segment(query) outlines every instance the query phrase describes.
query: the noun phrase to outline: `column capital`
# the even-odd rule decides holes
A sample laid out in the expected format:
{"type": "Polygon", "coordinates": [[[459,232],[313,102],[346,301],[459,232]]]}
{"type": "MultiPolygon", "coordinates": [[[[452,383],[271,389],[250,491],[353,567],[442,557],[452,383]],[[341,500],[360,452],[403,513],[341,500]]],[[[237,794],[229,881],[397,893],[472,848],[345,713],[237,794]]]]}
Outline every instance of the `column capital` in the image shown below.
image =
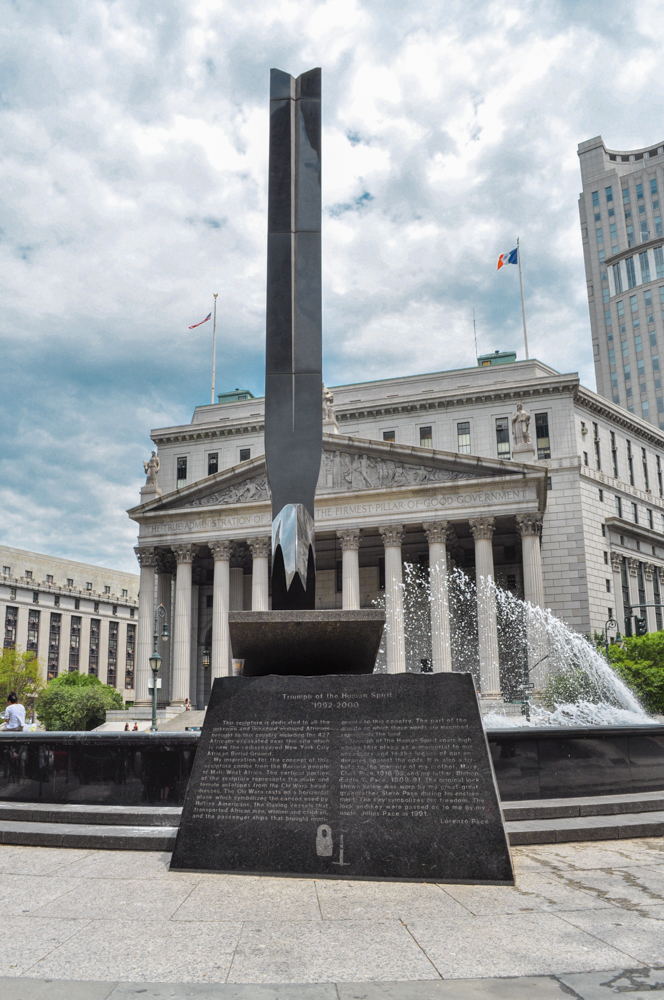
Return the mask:
{"type": "Polygon", "coordinates": [[[269,558],[271,549],[271,536],[257,536],[259,537],[247,538],[247,544],[251,552],[253,559],[260,558],[269,558]]]}
{"type": "Polygon", "coordinates": [[[233,545],[233,541],[227,540],[217,539],[212,541],[208,542],[208,546],[213,556],[214,562],[224,560],[229,561],[231,557],[233,545]]]}
{"type": "Polygon", "coordinates": [[[176,544],[171,546],[176,560],[177,564],[183,564],[192,563],[198,547],[197,545],[190,543],[183,544],[176,544]]]}
{"type": "Polygon", "coordinates": [[[154,547],[146,547],[136,546],[134,549],[137,559],[141,568],[146,567],[155,567],[157,564],[157,555],[154,547]]]}
{"type": "Polygon", "coordinates": [[[423,524],[423,529],[429,544],[440,543],[446,545],[456,539],[456,533],[451,523],[447,521],[432,521],[423,524]]]}
{"type": "Polygon", "coordinates": [[[647,582],[651,582],[655,571],[655,566],[651,563],[644,563],[643,565],[644,577],[647,582]]]}
{"type": "Polygon", "coordinates": [[[359,550],[360,544],[361,528],[346,528],[337,530],[336,534],[341,543],[341,547],[342,551],[346,551],[359,550]]]}
{"type": "Polygon", "coordinates": [[[495,517],[482,516],[481,517],[471,518],[469,522],[470,527],[474,540],[486,539],[491,540],[493,536],[495,525],[495,517]]]}
{"type": "Polygon", "coordinates": [[[639,560],[635,558],[631,557],[628,559],[629,573],[631,577],[637,577],[638,574],[639,560]]]}
{"type": "Polygon", "coordinates": [[[622,565],[623,556],[617,552],[611,552],[610,555],[611,565],[614,572],[620,572],[622,565]]]}
{"type": "Polygon", "coordinates": [[[543,512],[529,512],[516,515],[516,523],[519,534],[522,538],[528,536],[540,536],[542,531],[543,517],[543,512]]]}
{"type": "Polygon", "coordinates": [[[379,526],[379,532],[381,535],[385,547],[400,547],[402,543],[404,533],[404,529],[403,525],[389,525],[379,526]]]}

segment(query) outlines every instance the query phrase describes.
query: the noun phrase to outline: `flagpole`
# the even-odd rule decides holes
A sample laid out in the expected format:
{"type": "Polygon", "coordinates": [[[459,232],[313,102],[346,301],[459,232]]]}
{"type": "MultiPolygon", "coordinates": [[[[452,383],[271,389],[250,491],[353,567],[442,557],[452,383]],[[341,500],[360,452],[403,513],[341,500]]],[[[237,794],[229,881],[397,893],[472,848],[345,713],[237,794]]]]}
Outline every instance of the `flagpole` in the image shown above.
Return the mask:
{"type": "Polygon", "coordinates": [[[216,350],[216,322],[217,300],[218,293],[214,293],[214,309],[213,332],[212,361],[212,371],[211,394],[211,404],[214,405],[215,381],[215,372],[216,350]]]}
{"type": "Polygon", "coordinates": [[[529,360],[529,356],[526,321],[525,304],[522,273],[521,260],[521,253],[520,249],[519,238],[517,238],[517,251],[519,274],[523,323],[523,327],[525,348],[525,356],[526,360],[529,360]]]}

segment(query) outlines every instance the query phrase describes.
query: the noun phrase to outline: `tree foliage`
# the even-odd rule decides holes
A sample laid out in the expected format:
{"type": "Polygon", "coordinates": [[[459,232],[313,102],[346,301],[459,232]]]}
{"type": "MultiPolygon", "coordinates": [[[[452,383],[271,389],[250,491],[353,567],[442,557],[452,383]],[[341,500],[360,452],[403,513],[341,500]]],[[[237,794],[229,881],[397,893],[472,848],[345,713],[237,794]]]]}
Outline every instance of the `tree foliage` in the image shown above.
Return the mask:
{"type": "Polygon", "coordinates": [[[0,703],[3,709],[7,701],[8,694],[13,691],[17,694],[19,703],[24,705],[29,714],[32,710],[36,699],[43,686],[41,678],[40,662],[32,651],[23,651],[16,649],[7,648],[0,651],[0,703]]]}
{"type": "Polygon", "coordinates": [[[543,700],[546,707],[552,711],[560,704],[576,704],[582,701],[598,702],[604,699],[597,685],[585,670],[581,667],[573,667],[550,677],[547,681],[543,691],[543,700]]]}
{"type": "Polygon", "coordinates": [[[102,684],[96,676],[77,672],[69,672],[52,679],[38,697],[36,707],[38,718],[45,729],[52,731],[92,730],[104,722],[106,711],[123,708],[122,694],[110,686],[102,684]]]}
{"type": "Polygon", "coordinates": [[[612,667],[637,695],[647,711],[660,714],[664,713],[664,631],[657,631],[641,637],[626,638],[622,646],[611,645],[609,654],[612,667]]]}

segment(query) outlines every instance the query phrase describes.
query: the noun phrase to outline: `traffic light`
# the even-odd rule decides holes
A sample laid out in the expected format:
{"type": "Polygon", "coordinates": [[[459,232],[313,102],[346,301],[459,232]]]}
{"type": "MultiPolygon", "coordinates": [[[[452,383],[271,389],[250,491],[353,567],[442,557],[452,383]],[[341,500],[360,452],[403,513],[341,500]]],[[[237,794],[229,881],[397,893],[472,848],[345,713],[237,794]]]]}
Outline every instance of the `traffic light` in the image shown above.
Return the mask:
{"type": "Polygon", "coordinates": [[[630,616],[625,618],[625,631],[624,633],[626,638],[633,637],[632,621],[632,617],[630,616]]]}
{"type": "Polygon", "coordinates": [[[635,632],[636,636],[645,636],[648,632],[647,626],[647,622],[645,617],[635,617],[635,632]]]}

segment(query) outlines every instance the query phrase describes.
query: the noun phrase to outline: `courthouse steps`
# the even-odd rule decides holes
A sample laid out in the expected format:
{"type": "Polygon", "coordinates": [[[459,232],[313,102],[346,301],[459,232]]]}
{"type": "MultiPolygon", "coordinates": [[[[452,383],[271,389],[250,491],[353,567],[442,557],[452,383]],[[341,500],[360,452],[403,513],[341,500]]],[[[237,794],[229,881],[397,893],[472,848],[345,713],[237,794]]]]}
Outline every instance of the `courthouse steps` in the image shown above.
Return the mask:
{"type": "MultiPolygon", "coordinates": [[[[0,844],[64,847],[90,849],[171,851],[174,845],[182,809],[171,806],[133,806],[69,805],[2,802],[0,806],[0,844]]],[[[637,837],[664,836],[664,791],[631,794],[562,799],[534,800],[502,803],[510,845],[545,844],[594,840],[613,840],[637,837]]]]}

